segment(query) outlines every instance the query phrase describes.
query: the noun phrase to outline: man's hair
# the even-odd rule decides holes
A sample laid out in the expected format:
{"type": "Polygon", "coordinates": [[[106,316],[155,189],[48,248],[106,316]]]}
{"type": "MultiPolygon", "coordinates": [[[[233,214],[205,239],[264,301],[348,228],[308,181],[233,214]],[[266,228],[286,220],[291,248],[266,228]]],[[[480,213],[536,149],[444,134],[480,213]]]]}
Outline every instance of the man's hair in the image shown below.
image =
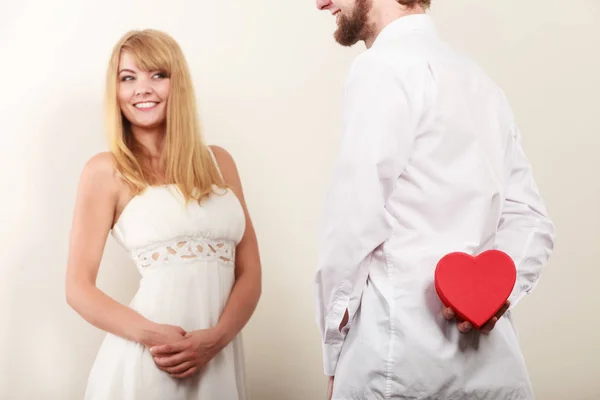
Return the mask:
{"type": "Polygon", "coordinates": [[[417,5],[421,5],[426,11],[431,5],[431,0],[397,0],[399,4],[410,7],[411,8],[416,6],[417,5]]]}

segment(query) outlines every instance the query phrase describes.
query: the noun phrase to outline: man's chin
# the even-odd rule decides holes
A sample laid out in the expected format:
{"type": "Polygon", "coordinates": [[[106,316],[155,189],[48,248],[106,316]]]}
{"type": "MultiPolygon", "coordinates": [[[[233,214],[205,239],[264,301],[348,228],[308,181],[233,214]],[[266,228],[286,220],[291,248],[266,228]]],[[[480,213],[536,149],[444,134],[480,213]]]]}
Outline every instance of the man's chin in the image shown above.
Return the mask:
{"type": "Polygon", "coordinates": [[[335,41],[339,44],[345,47],[351,47],[358,43],[360,39],[356,37],[351,38],[343,35],[339,27],[338,30],[335,31],[334,36],[335,41]]]}

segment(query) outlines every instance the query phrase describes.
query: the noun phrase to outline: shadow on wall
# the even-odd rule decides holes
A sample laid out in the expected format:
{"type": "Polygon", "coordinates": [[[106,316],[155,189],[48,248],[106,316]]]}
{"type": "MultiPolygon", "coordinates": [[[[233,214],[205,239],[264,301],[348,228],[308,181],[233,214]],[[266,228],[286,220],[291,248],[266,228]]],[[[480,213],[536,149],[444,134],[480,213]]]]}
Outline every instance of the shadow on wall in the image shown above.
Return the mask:
{"type": "MultiPolygon", "coordinates": [[[[103,128],[101,99],[92,99],[84,94],[74,92],[71,96],[60,96],[71,100],[60,104],[46,124],[35,124],[44,127],[40,142],[31,144],[34,154],[39,154],[34,176],[29,176],[35,197],[29,218],[30,226],[27,237],[18,241],[19,246],[12,249],[14,256],[8,259],[19,261],[11,274],[8,297],[14,305],[8,319],[10,328],[6,337],[8,354],[3,354],[4,360],[11,360],[12,375],[19,379],[3,382],[3,392],[20,399],[78,399],[82,398],[90,368],[104,333],[87,322],[68,306],[65,299],[64,283],[68,252],[69,236],[79,176],[86,161],[94,154],[107,148],[103,128]]],[[[135,292],[139,275],[123,250],[109,236],[98,276],[98,287],[117,300],[127,304],[135,292]]]]}

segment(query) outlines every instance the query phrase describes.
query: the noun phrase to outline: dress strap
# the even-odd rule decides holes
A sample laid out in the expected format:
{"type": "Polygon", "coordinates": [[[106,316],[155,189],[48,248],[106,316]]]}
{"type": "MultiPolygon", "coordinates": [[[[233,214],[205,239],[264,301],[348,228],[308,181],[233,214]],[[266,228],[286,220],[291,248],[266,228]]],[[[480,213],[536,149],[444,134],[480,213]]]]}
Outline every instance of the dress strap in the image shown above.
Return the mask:
{"type": "Polygon", "coordinates": [[[219,175],[221,178],[224,183],[225,181],[218,163],[214,154],[211,148],[207,145],[208,152],[210,153],[211,157],[219,175]]]}

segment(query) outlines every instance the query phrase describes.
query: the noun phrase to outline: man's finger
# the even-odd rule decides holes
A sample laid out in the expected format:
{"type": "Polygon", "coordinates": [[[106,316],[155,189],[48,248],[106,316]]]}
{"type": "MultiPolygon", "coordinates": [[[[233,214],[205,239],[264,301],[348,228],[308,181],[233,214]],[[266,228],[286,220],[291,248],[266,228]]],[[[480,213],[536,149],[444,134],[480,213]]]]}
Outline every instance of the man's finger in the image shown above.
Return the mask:
{"type": "Polygon", "coordinates": [[[486,335],[490,333],[493,329],[498,319],[497,317],[494,317],[484,325],[480,330],[481,333],[486,335]]]}
{"type": "Polygon", "coordinates": [[[453,318],[454,318],[455,314],[452,308],[448,307],[443,309],[442,314],[443,315],[445,319],[450,320],[453,318]]]}
{"type": "Polygon", "coordinates": [[[501,318],[506,312],[508,309],[510,305],[510,303],[508,300],[500,309],[496,314],[497,319],[501,318]]]}
{"type": "Polygon", "coordinates": [[[500,309],[496,314],[496,315],[489,320],[480,330],[481,333],[486,335],[490,333],[494,328],[498,320],[505,314],[511,304],[508,300],[500,309]]]}
{"type": "Polygon", "coordinates": [[[469,332],[472,328],[472,324],[470,322],[466,321],[462,322],[459,322],[458,324],[458,328],[460,332],[465,333],[469,332]]]}

